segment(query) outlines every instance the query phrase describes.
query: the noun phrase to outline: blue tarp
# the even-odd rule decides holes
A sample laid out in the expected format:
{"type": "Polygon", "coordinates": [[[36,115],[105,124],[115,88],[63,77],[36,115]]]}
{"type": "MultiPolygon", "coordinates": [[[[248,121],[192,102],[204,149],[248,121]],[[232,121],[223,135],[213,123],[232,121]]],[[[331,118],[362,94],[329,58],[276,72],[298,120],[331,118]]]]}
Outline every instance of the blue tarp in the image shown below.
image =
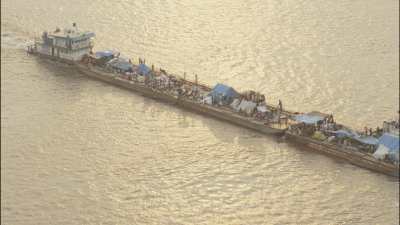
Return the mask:
{"type": "Polygon", "coordinates": [[[233,98],[237,97],[239,95],[233,88],[223,84],[218,83],[214,88],[213,88],[211,93],[214,95],[221,95],[233,98]]]}
{"type": "Polygon", "coordinates": [[[138,73],[142,75],[146,75],[150,73],[151,69],[144,64],[142,62],[140,65],[139,63],[138,72],[138,73]]]}
{"type": "Polygon", "coordinates": [[[133,65],[126,60],[122,58],[116,58],[118,59],[111,60],[109,63],[113,68],[118,69],[124,72],[129,72],[133,70],[133,65]]]}
{"type": "Polygon", "coordinates": [[[361,136],[355,132],[342,129],[341,130],[333,131],[329,131],[330,133],[334,133],[338,138],[348,137],[358,141],[361,143],[371,145],[377,145],[378,143],[378,139],[374,137],[370,136],[361,136]]]}
{"type": "Polygon", "coordinates": [[[114,52],[110,50],[105,50],[107,51],[99,51],[95,53],[95,56],[98,58],[108,57],[112,57],[114,54],[114,52]]]}
{"type": "Polygon", "coordinates": [[[388,148],[390,153],[391,152],[398,153],[399,151],[399,136],[397,136],[393,134],[388,133],[384,133],[379,139],[379,144],[381,144],[388,148]]]}
{"type": "Polygon", "coordinates": [[[302,114],[300,115],[296,115],[295,118],[296,121],[305,123],[306,124],[314,124],[318,122],[318,121],[322,121],[324,118],[320,116],[312,115],[302,114]]]}
{"type": "Polygon", "coordinates": [[[232,87],[222,84],[218,83],[212,90],[209,94],[213,97],[213,101],[216,102],[220,101],[225,103],[228,104],[232,102],[235,97],[236,99],[239,95],[232,87]]]}
{"type": "Polygon", "coordinates": [[[364,144],[373,145],[377,145],[379,141],[378,140],[378,139],[371,136],[359,137],[361,136],[355,136],[354,139],[364,144]]]}

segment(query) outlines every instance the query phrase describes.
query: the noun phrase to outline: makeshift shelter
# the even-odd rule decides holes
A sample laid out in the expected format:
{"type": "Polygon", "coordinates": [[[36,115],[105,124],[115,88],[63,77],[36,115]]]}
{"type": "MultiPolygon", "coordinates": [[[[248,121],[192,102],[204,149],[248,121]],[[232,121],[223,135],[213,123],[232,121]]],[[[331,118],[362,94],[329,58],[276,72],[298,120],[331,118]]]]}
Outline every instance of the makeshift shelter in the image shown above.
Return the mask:
{"type": "Polygon", "coordinates": [[[254,111],[257,105],[255,102],[250,101],[242,100],[239,105],[239,107],[238,105],[239,111],[245,112],[246,115],[250,116],[254,111]]]}
{"type": "Polygon", "coordinates": [[[115,52],[108,50],[106,51],[99,51],[95,53],[95,57],[94,64],[99,66],[103,66],[108,62],[114,58],[115,58],[115,52]]]}
{"type": "Polygon", "coordinates": [[[219,83],[214,87],[210,93],[213,99],[214,104],[215,103],[230,104],[233,100],[234,99],[238,97],[239,95],[233,88],[226,85],[222,84],[219,83]]]}
{"type": "Polygon", "coordinates": [[[150,73],[151,69],[146,65],[142,63],[140,65],[139,63],[138,69],[138,73],[141,75],[148,75],[150,73]]]}
{"type": "Polygon", "coordinates": [[[388,155],[392,160],[399,161],[399,136],[389,133],[384,133],[379,139],[379,143],[378,141],[379,146],[377,150],[375,151],[374,156],[377,158],[381,158],[386,156],[384,155],[388,155]]]}
{"type": "Polygon", "coordinates": [[[370,136],[355,136],[352,138],[363,144],[368,145],[378,145],[378,139],[374,137],[370,136]]]}
{"type": "Polygon", "coordinates": [[[374,151],[373,156],[377,159],[383,160],[386,156],[387,155],[389,154],[389,150],[386,146],[382,145],[379,145],[379,146],[375,152],[374,151]]]}
{"type": "Polygon", "coordinates": [[[379,139],[379,143],[380,145],[384,145],[391,151],[399,151],[399,136],[389,133],[384,133],[379,139]]]}
{"type": "Polygon", "coordinates": [[[239,106],[241,101],[239,100],[241,99],[234,99],[232,103],[231,102],[230,107],[236,111],[237,113],[239,110],[239,106]]]}
{"type": "Polygon", "coordinates": [[[314,124],[320,121],[324,120],[324,117],[320,116],[321,115],[305,114],[300,114],[302,115],[297,115],[293,118],[297,121],[300,122],[307,124],[314,124]]]}
{"type": "Polygon", "coordinates": [[[211,96],[207,96],[203,99],[203,103],[205,104],[212,105],[212,97],[211,96]]]}
{"type": "Polygon", "coordinates": [[[107,65],[116,70],[120,72],[132,72],[133,70],[133,65],[125,59],[121,58],[115,58],[106,63],[108,64],[107,65]]]}
{"type": "Polygon", "coordinates": [[[100,58],[111,58],[109,59],[113,58],[116,53],[114,51],[110,50],[107,50],[103,51],[98,51],[95,53],[95,57],[99,59],[100,58]]]}

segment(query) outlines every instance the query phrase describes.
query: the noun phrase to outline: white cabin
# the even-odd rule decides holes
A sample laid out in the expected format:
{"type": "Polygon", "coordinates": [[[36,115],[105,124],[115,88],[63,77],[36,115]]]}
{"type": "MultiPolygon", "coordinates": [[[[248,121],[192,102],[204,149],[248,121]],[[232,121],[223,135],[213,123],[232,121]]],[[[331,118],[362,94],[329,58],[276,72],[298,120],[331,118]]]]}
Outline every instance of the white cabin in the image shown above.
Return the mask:
{"type": "Polygon", "coordinates": [[[43,31],[42,37],[40,41],[35,42],[35,46],[37,50],[37,52],[46,55],[56,58],[59,58],[73,61],[77,61],[81,60],[84,55],[90,53],[93,47],[92,43],[92,39],[95,35],[93,32],[81,31],[78,30],[74,22],[72,29],[65,29],[62,31],[57,28],[54,32],[48,33],[43,31]]]}

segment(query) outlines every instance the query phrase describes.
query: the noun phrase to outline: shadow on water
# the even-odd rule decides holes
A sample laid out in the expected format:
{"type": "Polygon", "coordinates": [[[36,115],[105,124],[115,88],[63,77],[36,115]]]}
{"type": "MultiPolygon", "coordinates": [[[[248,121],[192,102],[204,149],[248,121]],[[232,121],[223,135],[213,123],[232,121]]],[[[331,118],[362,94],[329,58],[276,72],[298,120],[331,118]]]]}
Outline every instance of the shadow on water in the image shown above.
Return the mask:
{"type": "MultiPolygon", "coordinates": [[[[38,71],[42,79],[46,79],[46,81],[50,82],[55,85],[58,90],[66,90],[70,94],[74,94],[78,95],[82,93],[86,89],[91,87],[87,84],[93,83],[91,78],[84,75],[78,69],[73,66],[69,65],[53,60],[39,57],[35,56],[29,56],[39,67],[38,71]],[[41,72],[40,70],[44,70],[46,72],[41,72]]],[[[98,83],[101,84],[101,82],[98,83]]]]}
{"type": "Polygon", "coordinates": [[[190,127],[190,122],[194,118],[200,121],[212,133],[215,138],[224,143],[233,144],[237,145],[250,151],[260,152],[268,154],[268,152],[273,151],[276,157],[289,157],[288,160],[293,160],[300,164],[303,167],[321,174],[331,174],[336,173],[333,171],[341,171],[342,174],[352,172],[366,174],[369,178],[370,176],[379,178],[392,182],[397,182],[398,178],[389,176],[367,169],[354,165],[343,159],[337,158],[311,149],[306,146],[288,141],[282,137],[263,134],[253,130],[245,128],[198,113],[179,108],[174,109],[178,111],[180,123],[184,129],[190,127]]]}
{"type": "Polygon", "coordinates": [[[36,61],[39,66],[49,72],[51,76],[64,78],[67,80],[71,81],[75,81],[77,77],[83,77],[83,73],[82,75],[74,66],[65,64],[57,61],[55,60],[47,59],[32,55],[31,58],[36,61]]]}
{"type": "Polygon", "coordinates": [[[263,144],[267,143],[276,146],[280,143],[280,138],[276,136],[263,134],[253,130],[235,125],[229,122],[222,121],[216,118],[194,111],[185,109],[171,103],[166,103],[155,100],[127,90],[131,94],[138,95],[143,98],[142,111],[150,113],[152,117],[157,116],[157,113],[171,113],[176,114],[172,117],[177,120],[177,124],[180,128],[195,132],[199,129],[204,130],[201,126],[204,126],[206,130],[210,131],[215,138],[224,143],[234,143],[242,147],[261,150],[263,148],[263,144]]]}

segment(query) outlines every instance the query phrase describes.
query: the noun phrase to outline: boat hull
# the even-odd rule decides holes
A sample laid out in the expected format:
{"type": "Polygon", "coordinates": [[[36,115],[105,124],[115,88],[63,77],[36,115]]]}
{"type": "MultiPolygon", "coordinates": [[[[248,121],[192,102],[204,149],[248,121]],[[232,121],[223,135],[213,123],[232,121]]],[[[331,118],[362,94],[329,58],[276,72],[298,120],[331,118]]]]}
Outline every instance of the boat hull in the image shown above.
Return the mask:
{"type": "Polygon", "coordinates": [[[286,132],[285,137],[287,139],[291,142],[301,144],[309,149],[316,151],[345,160],[354,165],[391,176],[398,177],[399,175],[399,167],[393,164],[388,163],[375,159],[372,155],[365,153],[359,152],[349,149],[344,146],[332,145],[334,144],[320,142],[309,137],[302,136],[286,132]]]}

